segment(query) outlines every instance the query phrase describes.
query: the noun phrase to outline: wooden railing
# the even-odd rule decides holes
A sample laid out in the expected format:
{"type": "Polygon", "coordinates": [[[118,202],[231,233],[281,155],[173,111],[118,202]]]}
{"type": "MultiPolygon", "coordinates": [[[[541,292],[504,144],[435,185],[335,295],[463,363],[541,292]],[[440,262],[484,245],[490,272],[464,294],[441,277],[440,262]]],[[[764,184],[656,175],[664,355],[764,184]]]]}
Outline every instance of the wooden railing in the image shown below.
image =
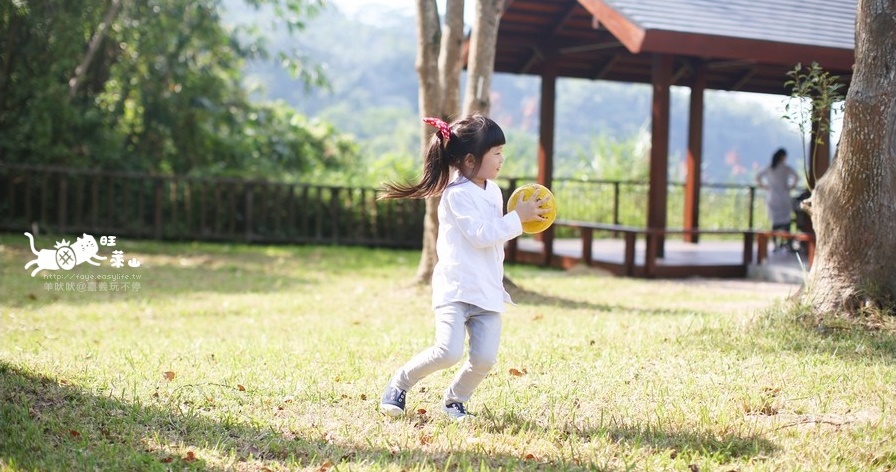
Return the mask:
{"type": "Polygon", "coordinates": [[[815,235],[811,233],[793,233],[781,231],[761,231],[756,233],[757,243],[758,248],[757,255],[757,264],[760,264],[768,258],[768,243],[770,239],[777,238],[792,241],[797,241],[806,247],[806,260],[809,265],[813,264],[815,251],[815,235]]]}
{"type": "MultiPolygon", "coordinates": [[[[589,180],[558,178],[553,180],[552,189],[560,207],[562,219],[631,226],[641,226],[647,219],[647,207],[648,183],[643,181],[607,180],[597,179],[589,180]]],[[[701,183],[699,228],[731,228],[739,230],[749,230],[766,226],[766,209],[763,203],[764,191],[749,184],[701,183]]],[[[669,227],[684,227],[684,183],[670,182],[668,186],[667,213],[669,227]]],[[[499,179],[500,183],[507,182],[505,198],[519,185],[534,182],[535,178],[508,177],[499,179]]],[[[560,237],[569,237],[573,232],[561,229],[560,237]]]]}
{"type": "Polygon", "coordinates": [[[375,189],[309,184],[291,184],[257,180],[154,175],[141,173],[100,171],[46,166],[0,163],[0,231],[38,231],[59,234],[81,232],[153,239],[210,240],[273,243],[300,243],[365,245],[385,247],[418,248],[422,245],[424,202],[419,200],[399,200],[377,201],[375,189]]]}
{"type": "MultiPolygon", "coordinates": [[[[754,232],[749,230],[695,230],[668,228],[664,229],[657,229],[569,220],[556,220],[554,226],[560,228],[571,228],[578,231],[582,244],[581,252],[583,264],[592,265],[597,261],[592,260],[594,232],[606,232],[622,236],[624,242],[623,261],[618,266],[618,275],[646,277],[692,275],[698,275],[696,266],[664,267],[660,271],[656,261],[661,257],[662,242],[667,236],[691,234],[725,236],[741,236],[743,241],[743,252],[741,263],[705,268],[706,275],[725,276],[745,276],[748,267],[753,261],[753,252],[754,232]],[[639,237],[643,237],[646,242],[642,268],[636,265],[636,242],[639,237]]],[[[517,257],[517,245],[514,240],[508,247],[507,260],[513,262],[517,257]]],[[[550,260],[554,257],[547,253],[544,260],[550,260]]],[[[610,267],[618,264],[604,264],[610,267]]]]}

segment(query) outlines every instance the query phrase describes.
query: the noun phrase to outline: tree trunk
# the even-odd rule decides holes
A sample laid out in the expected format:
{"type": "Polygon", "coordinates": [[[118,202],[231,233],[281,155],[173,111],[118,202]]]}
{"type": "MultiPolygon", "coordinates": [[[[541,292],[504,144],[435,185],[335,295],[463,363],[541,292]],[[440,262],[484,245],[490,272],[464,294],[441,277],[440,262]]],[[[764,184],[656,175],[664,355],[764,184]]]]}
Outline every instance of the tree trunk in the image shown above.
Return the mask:
{"type": "Polygon", "coordinates": [[[812,197],[805,203],[811,213],[817,240],[816,254],[801,300],[810,306],[816,315],[821,317],[844,313],[855,314],[867,309],[882,309],[893,313],[896,296],[896,152],[896,28],[896,3],[891,0],[859,0],[856,27],[856,61],[853,78],[845,102],[841,141],[833,165],[819,180],[812,197]]]}
{"type": "Polygon", "coordinates": [[[490,110],[490,101],[489,97],[491,81],[494,68],[496,44],[499,23],[503,8],[504,0],[477,0],[475,22],[472,30],[468,63],[467,81],[464,100],[463,111],[465,116],[474,113],[488,114],[490,110]]]}
{"type": "Polygon", "coordinates": [[[69,80],[69,98],[74,98],[83,82],[86,73],[94,59],[105,36],[112,23],[117,17],[122,5],[122,0],[112,0],[104,16],[103,20],[98,26],[96,31],[90,40],[87,51],[81,62],[76,68],[74,72],[74,76],[69,80]]]}
{"type": "Polygon", "coordinates": [[[464,21],[463,14],[465,6],[464,0],[449,0],[446,6],[445,25],[441,48],[441,54],[439,60],[439,68],[440,86],[442,94],[442,99],[439,109],[444,120],[452,122],[460,111],[460,81],[462,66],[461,50],[464,37],[464,21]]]}
{"type": "MultiPolygon", "coordinates": [[[[418,50],[416,66],[420,82],[419,97],[421,120],[421,150],[425,150],[435,130],[422,122],[422,117],[437,116],[449,121],[457,112],[459,107],[460,57],[460,50],[463,37],[463,20],[464,0],[448,0],[446,7],[445,34],[442,35],[437,7],[434,0],[418,0],[418,50]]],[[[426,198],[423,239],[423,247],[415,278],[415,284],[429,284],[437,261],[436,244],[438,229],[438,215],[439,197],[426,198]]]]}

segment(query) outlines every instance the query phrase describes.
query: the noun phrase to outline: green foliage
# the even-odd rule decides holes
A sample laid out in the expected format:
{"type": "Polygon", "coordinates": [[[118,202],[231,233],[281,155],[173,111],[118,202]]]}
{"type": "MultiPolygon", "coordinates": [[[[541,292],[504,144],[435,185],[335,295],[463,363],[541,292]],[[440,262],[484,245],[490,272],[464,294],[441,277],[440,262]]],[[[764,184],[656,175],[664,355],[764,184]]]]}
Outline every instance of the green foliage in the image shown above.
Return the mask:
{"type": "Polygon", "coordinates": [[[580,148],[574,155],[574,160],[566,163],[566,168],[560,169],[563,175],[586,180],[600,179],[605,180],[646,181],[649,176],[650,133],[642,128],[639,132],[629,135],[627,139],[622,139],[605,134],[601,134],[591,137],[590,146],[587,150],[580,148]]]}
{"type": "Polygon", "coordinates": [[[813,128],[817,128],[817,142],[821,142],[822,138],[830,132],[831,115],[838,115],[843,112],[844,98],[841,90],[845,85],[841,82],[839,77],[832,75],[815,62],[808,67],[798,64],[787,74],[790,79],[785,82],[785,87],[790,87],[792,91],[790,99],[785,106],[785,112],[784,119],[793,123],[799,127],[803,141],[803,159],[805,175],[809,176],[815,170],[809,168],[810,160],[806,154],[805,136],[811,132],[813,128]]]}
{"type": "MultiPolygon", "coordinates": [[[[149,171],[166,174],[231,175],[300,178],[312,171],[321,172],[353,165],[358,159],[357,146],[330,125],[307,119],[284,103],[251,103],[242,84],[242,68],[248,59],[269,57],[263,40],[244,30],[226,28],[221,21],[219,0],[154,0],[146,2],[123,2],[85,74],[85,85],[72,95],[68,83],[107,11],[107,1],[95,0],[79,3],[55,1],[4,3],[0,6],[0,29],[12,33],[0,35],[0,153],[8,161],[99,168],[149,171]]],[[[290,33],[300,30],[322,6],[321,0],[246,0],[250,8],[272,8],[290,33]]],[[[278,60],[296,73],[307,88],[326,84],[320,68],[302,57],[300,52],[278,53],[278,60]]]]}

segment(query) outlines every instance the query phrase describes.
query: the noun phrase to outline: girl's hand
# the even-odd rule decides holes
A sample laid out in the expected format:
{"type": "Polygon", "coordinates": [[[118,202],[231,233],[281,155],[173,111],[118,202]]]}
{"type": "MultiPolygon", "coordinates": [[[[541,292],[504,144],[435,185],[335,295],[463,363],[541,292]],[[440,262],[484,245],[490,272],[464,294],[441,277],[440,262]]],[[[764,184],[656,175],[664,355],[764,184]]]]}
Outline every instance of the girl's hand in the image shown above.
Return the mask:
{"type": "Polygon", "coordinates": [[[526,201],[522,192],[519,194],[515,210],[523,223],[531,221],[540,221],[546,219],[542,215],[548,212],[549,210],[545,208],[541,208],[542,205],[550,200],[552,196],[548,194],[540,198],[535,193],[526,201]]]}

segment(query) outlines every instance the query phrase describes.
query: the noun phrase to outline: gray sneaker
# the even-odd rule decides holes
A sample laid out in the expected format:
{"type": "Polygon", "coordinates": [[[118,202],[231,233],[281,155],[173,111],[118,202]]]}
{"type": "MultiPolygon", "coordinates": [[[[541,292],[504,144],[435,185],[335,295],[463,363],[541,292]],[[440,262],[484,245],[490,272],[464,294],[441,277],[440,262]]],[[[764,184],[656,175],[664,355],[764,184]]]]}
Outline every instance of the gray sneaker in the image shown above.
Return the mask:
{"type": "Polygon", "coordinates": [[[390,384],[386,388],[382,397],[380,405],[380,410],[388,416],[393,417],[401,416],[405,412],[406,400],[406,391],[395,387],[390,384]]]}
{"type": "Polygon", "coordinates": [[[463,421],[468,415],[463,404],[459,402],[455,402],[442,406],[442,411],[447,414],[450,419],[457,421],[463,421]]]}

